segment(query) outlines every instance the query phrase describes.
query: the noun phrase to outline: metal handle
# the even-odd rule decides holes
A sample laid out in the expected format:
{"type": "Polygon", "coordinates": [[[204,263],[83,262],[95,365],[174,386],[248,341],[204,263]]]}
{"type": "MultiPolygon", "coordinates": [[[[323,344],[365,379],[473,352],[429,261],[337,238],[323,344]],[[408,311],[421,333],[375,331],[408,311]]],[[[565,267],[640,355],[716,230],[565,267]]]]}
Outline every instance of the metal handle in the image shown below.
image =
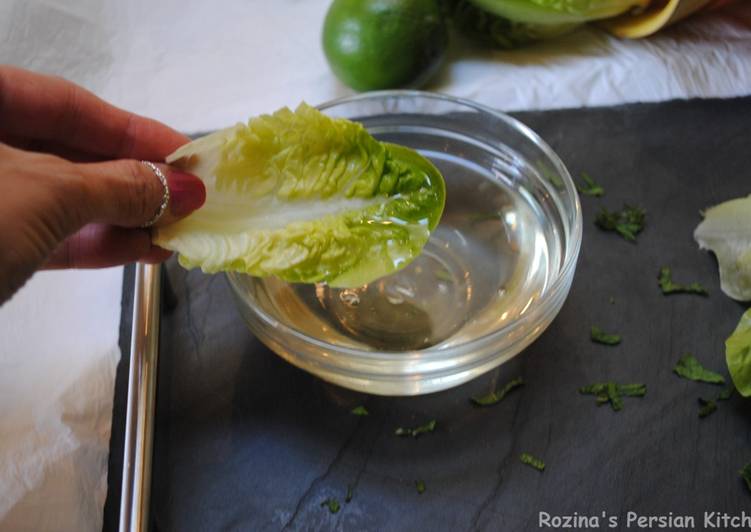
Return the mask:
{"type": "Polygon", "coordinates": [[[119,527],[120,532],[147,532],[148,528],[152,451],[158,354],[161,284],[160,279],[161,266],[137,264],[136,269],[127,404],[119,527]]]}

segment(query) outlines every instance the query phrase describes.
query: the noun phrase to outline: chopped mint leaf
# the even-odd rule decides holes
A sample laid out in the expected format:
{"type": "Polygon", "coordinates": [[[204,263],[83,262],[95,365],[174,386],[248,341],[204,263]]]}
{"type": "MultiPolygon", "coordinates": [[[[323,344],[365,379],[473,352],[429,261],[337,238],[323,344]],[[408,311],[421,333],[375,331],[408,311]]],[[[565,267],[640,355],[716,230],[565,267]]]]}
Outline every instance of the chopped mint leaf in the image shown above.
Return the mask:
{"type": "Polygon", "coordinates": [[[352,486],[348,484],[347,487],[347,491],[344,499],[345,503],[349,503],[352,500],[353,496],[353,488],[352,486]]]}
{"type": "Polygon", "coordinates": [[[494,391],[482,396],[474,396],[470,398],[470,402],[474,405],[480,407],[495,405],[505,398],[507,394],[518,387],[524,384],[524,380],[520,377],[515,379],[514,379],[509,382],[499,390],[494,391]]]}
{"type": "Polygon", "coordinates": [[[582,394],[594,395],[598,406],[609,403],[614,411],[620,411],[623,407],[623,402],[622,397],[642,397],[646,395],[646,385],[637,383],[627,384],[618,384],[614,382],[608,382],[604,383],[596,383],[580,388],[579,391],[582,394]]]}
{"type": "Polygon", "coordinates": [[[628,241],[636,241],[636,235],[643,230],[645,223],[646,211],[638,207],[630,206],[626,204],[621,211],[609,211],[602,207],[595,220],[595,224],[603,230],[616,232],[628,241]]]}
{"type": "Polygon", "coordinates": [[[729,400],[735,391],[735,387],[732,383],[724,389],[719,394],[717,397],[717,400],[724,401],[729,400]]]}
{"type": "Polygon", "coordinates": [[[751,490],[751,462],[748,462],[739,472],[740,475],[746,483],[749,490],[751,490]]]}
{"type": "Polygon", "coordinates": [[[415,438],[421,435],[426,433],[433,432],[436,426],[436,420],[431,420],[423,425],[413,428],[408,428],[400,427],[395,430],[395,435],[400,436],[410,436],[415,438]]]}
{"type": "Polygon", "coordinates": [[[591,326],[591,340],[596,343],[613,346],[619,344],[621,341],[621,336],[616,334],[606,334],[603,330],[596,326],[591,326]]]}
{"type": "Polygon", "coordinates": [[[595,182],[586,172],[582,172],[581,177],[584,182],[584,185],[577,184],[577,188],[579,192],[585,195],[595,197],[600,197],[604,195],[604,188],[600,185],[595,182]]]}
{"type": "Polygon", "coordinates": [[[340,509],[340,504],[337,499],[333,498],[329,498],[320,503],[320,507],[327,507],[331,514],[337,514],[340,509]]]}
{"type": "Polygon", "coordinates": [[[359,405],[351,410],[351,413],[357,416],[365,416],[369,415],[369,413],[365,407],[361,405],[359,405]]]}
{"type": "Polygon", "coordinates": [[[625,384],[621,385],[618,385],[618,390],[620,394],[624,396],[635,397],[642,397],[646,395],[646,385],[642,384],[625,384]]]}
{"type": "Polygon", "coordinates": [[[712,413],[717,410],[717,403],[713,400],[707,400],[700,397],[698,400],[700,407],[698,414],[699,417],[702,418],[706,417],[712,413]]]}
{"type": "Polygon", "coordinates": [[[714,384],[724,384],[725,381],[721,374],[705,369],[692,354],[688,353],[681,357],[674,368],[674,372],[678,375],[689,380],[704,382],[714,384]]]}
{"type": "Polygon", "coordinates": [[[421,494],[425,492],[426,488],[425,482],[422,480],[416,480],[415,483],[416,489],[418,494],[421,494]]]}
{"type": "Polygon", "coordinates": [[[612,306],[616,302],[614,297],[612,295],[609,299],[609,302],[612,306]]]}
{"type": "Polygon", "coordinates": [[[664,265],[660,270],[658,277],[658,282],[663,294],[667,295],[671,294],[682,293],[693,294],[707,296],[708,292],[699,282],[693,282],[687,285],[679,284],[673,282],[671,269],[664,265]]]}
{"type": "Polygon", "coordinates": [[[528,465],[537,470],[541,472],[545,470],[545,463],[540,459],[535,457],[528,453],[523,453],[519,456],[522,463],[528,465]]]}

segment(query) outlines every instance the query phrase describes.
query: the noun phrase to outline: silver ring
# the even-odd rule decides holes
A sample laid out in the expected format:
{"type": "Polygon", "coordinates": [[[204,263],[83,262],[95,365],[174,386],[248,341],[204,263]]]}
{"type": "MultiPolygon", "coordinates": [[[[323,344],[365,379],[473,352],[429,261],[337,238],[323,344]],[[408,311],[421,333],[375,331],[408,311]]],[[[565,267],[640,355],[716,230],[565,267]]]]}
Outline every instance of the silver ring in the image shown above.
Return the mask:
{"type": "Polygon", "coordinates": [[[156,213],[152,219],[140,226],[146,228],[150,227],[158,221],[165,212],[170,200],[170,193],[166,176],[164,174],[156,165],[148,161],[141,161],[141,163],[150,168],[162,184],[163,190],[163,194],[162,201],[156,213]]]}

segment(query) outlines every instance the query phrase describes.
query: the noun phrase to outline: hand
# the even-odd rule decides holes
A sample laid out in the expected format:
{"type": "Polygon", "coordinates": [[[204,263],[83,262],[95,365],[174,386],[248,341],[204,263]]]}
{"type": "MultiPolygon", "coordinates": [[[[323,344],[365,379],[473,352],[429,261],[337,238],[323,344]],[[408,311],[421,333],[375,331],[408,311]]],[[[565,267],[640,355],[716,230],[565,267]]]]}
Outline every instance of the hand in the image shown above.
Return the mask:
{"type": "MultiPolygon", "coordinates": [[[[161,123],[126,112],[108,104],[82,88],[61,79],[32,73],[17,68],[0,66],[0,305],[39,268],[93,268],[111,266],[133,261],[160,262],[171,254],[151,244],[150,231],[141,227],[155,216],[163,199],[164,189],[156,174],[139,160],[159,161],[190,139],[161,123]]],[[[170,191],[170,204],[158,224],[168,223],[188,214],[202,205],[205,199],[205,187],[195,176],[158,164],[167,179],[170,191]]]]}

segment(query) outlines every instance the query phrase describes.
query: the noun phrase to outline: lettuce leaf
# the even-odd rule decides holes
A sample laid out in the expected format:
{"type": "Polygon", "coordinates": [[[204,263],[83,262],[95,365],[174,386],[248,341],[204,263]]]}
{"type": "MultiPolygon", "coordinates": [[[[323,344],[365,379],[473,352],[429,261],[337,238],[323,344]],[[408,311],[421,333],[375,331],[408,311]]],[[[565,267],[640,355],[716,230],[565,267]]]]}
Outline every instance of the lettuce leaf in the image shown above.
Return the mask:
{"type": "Polygon", "coordinates": [[[708,209],[704,214],[704,219],[695,230],[694,237],[701,249],[709,249],[716,255],[719,267],[721,290],[731,298],[741,301],[751,301],[751,195],[745,198],[734,199],[708,209]]]}
{"type": "Polygon", "coordinates": [[[375,140],[360,123],[329,117],[303,103],[294,112],[287,108],[214,133],[183,146],[167,158],[167,162],[183,168],[204,180],[208,196],[204,206],[179,222],[154,229],[153,240],[158,246],[178,252],[180,264],[187,268],[200,267],[204,272],[235,271],[261,277],[274,275],[289,282],[326,282],[335,287],[359,286],[404,267],[418,255],[441,217],[445,199],[445,184],[438,170],[426,159],[411,149],[375,140]]]}
{"type": "Polygon", "coordinates": [[[748,309],[742,316],[734,332],[727,339],[725,343],[726,349],[726,360],[733,383],[740,394],[745,397],[751,396],[751,309],[748,309]]]}
{"type": "Polygon", "coordinates": [[[634,8],[644,7],[649,4],[649,0],[470,0],[476,5],[490,12],[517,22],[522,22],[540,24],[554,24],[579,23],[597,19],[607,18],[624,13],[634,8]]]}

